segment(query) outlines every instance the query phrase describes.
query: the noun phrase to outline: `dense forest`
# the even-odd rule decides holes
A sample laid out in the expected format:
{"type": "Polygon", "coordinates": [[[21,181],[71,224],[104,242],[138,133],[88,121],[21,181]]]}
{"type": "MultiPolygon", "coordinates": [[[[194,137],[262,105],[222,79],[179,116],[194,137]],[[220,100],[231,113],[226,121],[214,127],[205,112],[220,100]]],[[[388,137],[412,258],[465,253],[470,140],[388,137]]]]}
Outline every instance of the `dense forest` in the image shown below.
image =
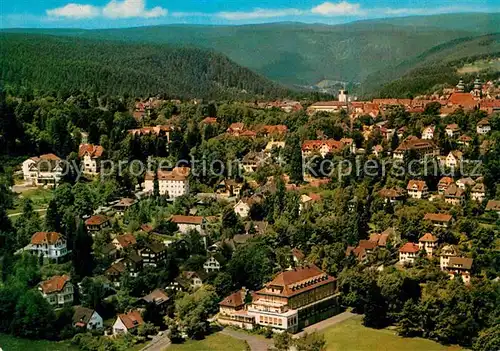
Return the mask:
{"type": "Polygon", "coordinates": [[[286,89],[236,64],[224,56],[213,52],[194,48],[181,48],[163,45],[129,44],[39,35],[8,34],[4,33],[0,35],[1,50],[0,63],[2,70],[1,80],[12,89],[27,87],[40,90],[61,92],[79,90],[110,94],[129,94],[135,96],[144,96],[161,93],[171,97],[190,98],[234,98],[243,99],[254,98],[258,95],[269,97],[285,96],[289,93],[286,89]]]}
{"type": "Polygon", "coordinates": [[[285,84],[310,86],[324,80],[336,80],[362,82],[371,74],[399,64],[403,61],[417,56],[438,45],[460,38],[487,34],[496,31],[500,22],[500,16],[493,14],[475,14],[421,16],[399,19],[384,19],[335,25],[294,23],[274,23],[233,26],[174,25],[90,30],[58,29],[16,29],[15,31],[49,34],[74,37],[144,43],[185,45],[211,49],[226,55],[237,63],[269,78],[285,84]]]}
{"type": "MultiPolygon", "coordinates": [[[[369,96],[392,97],[410,97],[428,93],[434,88],[447,84],[452,86],[457,82],[461,75],[457,70],[467,63],[473,63],[479,60],[490,60],[500,57],[500,34],[491,34],[482,36],[462,38],[438,45],[415,57],[405,61],[395,66],[380,71],[369,76],[361,86],[362,93],[369,96]]],[[[483,80],[498,78],[498,71],[493,70],[481,72],[483,80]]],[[[472,77],[478,73],[472,73],[472,77]]]]}

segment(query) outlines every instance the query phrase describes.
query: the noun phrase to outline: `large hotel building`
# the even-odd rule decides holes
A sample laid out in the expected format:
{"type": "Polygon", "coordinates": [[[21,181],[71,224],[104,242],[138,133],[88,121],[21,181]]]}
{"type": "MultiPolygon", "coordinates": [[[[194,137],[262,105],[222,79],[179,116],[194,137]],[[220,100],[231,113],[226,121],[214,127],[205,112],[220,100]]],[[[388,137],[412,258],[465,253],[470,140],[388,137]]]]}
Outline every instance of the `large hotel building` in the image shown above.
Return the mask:
{"type": "Polygon", "coordinates": [[[220,309],[218,320],[220,324],[237,326],[241,328],[251,329],[256,325],[267,327],[278,330],[285,330],[294,334],[305,327],[327,318],[339,312],[339,306],[336,293],[336,279],[323,272],[313,265],[296,268],[279,273],[272,281],[268,283],[260,290],[252,294],[252,303],[245,304],[246,291],[241,290],[232,294],[224,299],[220,304],[220,309]]]}

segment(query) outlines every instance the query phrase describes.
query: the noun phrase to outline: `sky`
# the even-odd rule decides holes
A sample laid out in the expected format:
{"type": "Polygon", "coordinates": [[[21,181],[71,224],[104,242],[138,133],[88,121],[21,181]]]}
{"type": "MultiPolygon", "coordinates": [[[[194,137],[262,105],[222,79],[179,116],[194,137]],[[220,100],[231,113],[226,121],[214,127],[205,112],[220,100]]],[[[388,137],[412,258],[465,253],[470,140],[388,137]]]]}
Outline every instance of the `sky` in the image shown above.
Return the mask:
{"type": "Polygon", "coordinates": [[[500,12],[500,0],[344,0],[338,1],[304,0],[161,0],[0,0],[0,28],[24,27],[43,28],[110,28],[179,23],[192,24],[243,24],[288,21],[335,24],[364,19],[418,15],[469,12],[500,12]]]}

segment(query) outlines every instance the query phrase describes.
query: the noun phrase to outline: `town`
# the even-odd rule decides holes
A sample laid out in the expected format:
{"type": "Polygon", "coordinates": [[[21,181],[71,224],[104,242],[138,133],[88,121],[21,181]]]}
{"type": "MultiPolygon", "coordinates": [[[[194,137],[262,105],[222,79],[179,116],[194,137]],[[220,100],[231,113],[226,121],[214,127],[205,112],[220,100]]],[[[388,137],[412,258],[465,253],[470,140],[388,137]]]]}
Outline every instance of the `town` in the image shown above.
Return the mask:
{"type": "MultiPolygon", "coordinates": [[[[127,110],[123,101],[96,101],[95,108],[106,110],[102,118],[89,122],[77,115],[89,107],[73,107],[74,102],[88,99],[83,94],[69,98],[61,104],[43,97],[12,102],[14,118],[23,118],[32,130],[21,135],[29,150],[52,151],[33,155],[14,165],[12,179],[2,180],[6,207],[2,206],[2,243],[4,250],[2,269],[6,284],[0,286],[0,301],[7,306],[0,311],[1,321],[18,336],[54,339],[72,338],[76,345],[96,344],[95,349],[120,342],[130,347],[161,331],[150,343],[177,343],[210,335],[213,326],[269,335],[298,334],[349,309],[364,316],[364,325],[379,328],[395,324],[401,336],[422,336],[442,342],[471,346],[472,339],[458,328],[469,317],[435,308],[449,299],[467,300],[467,314],[495,313],[484,306],[496,305],[499,294],[485,295],[498,287],[498,231],[500,223],[500,143],[500,90],[498,80],[483,82],[476,77],[433,94],[412,99],[375,99],[361,102],[341,89],[336,101],[291,101],[216,103],[201,100],[183,101],[152,97],[136,99],[127,110]],[[74,110],[62,124],[57,115],[45,126],[36,119],[48,108],[74,110]],[[352,171],[355,164],[375,164],[375,171],[352,171]],[[431,334],[437,328],[456,328],[451,334],[431,334]],[[424,314],[436,322],[423,326],[419,320],[424,314]],[[30,303],[39,305],[37,312],[29,312],[30,303]],[[45,195],[40,199],[30,198],[29,193],[45,195]],[[127,166],[118,170],[114,165],[122,161],[127,166]],[[30,133],[36,133],[38,139],[27,141],[30,133]],[[485,303],[472,297],[483,293],[485,303]],[[405,171],[400,175],[395,171],[396,164],[405,171]],[[197,160],[211,166],[203,170],[197,160]],[[340,173],[334,170],[349,163],[340,173]],[[20,301],[10,300],[20,294],[20,301]]],[[[486,316],[474,325],[473,337],[491,326],[486,316]]]]}

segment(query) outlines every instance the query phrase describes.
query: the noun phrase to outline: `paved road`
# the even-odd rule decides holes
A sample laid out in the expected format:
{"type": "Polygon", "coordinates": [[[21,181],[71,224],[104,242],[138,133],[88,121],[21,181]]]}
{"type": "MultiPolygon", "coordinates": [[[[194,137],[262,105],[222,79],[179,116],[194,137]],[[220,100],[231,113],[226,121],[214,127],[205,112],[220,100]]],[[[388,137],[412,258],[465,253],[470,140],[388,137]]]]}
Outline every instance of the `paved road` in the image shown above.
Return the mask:
{"type": "Polygon", "coordinates": [[[170,340],[167,336],[165,332],[162,336],[155,336],[152,341],[148,343],[145,347],[140,350],[142,351],[162,351],[166,349],[171,345],[171,341],[170,340]]]}
{"type": "MultiPolygon", "coordinates": [[[[219,333],[230,336],[234,338],[246,341],[250,347],[251,351],[267,351],[268,349],[273,343],[271,339],[265,339],[261,337],[254,335],[249,334],[226,328],[219,333]]],[[[235,351],[237,350],[232,350],[235,351]]]]}
{"type": "Polygon", "coordinates": [[[300,337],[304,335],[304,333],[311,333],[315,331],[320,331],[334,325],[354,317],[357,315],[350,312],[344,312],[340,314],[339,314],[305,328],[301,332],[294,335],[295,338],[300,337]]]}

